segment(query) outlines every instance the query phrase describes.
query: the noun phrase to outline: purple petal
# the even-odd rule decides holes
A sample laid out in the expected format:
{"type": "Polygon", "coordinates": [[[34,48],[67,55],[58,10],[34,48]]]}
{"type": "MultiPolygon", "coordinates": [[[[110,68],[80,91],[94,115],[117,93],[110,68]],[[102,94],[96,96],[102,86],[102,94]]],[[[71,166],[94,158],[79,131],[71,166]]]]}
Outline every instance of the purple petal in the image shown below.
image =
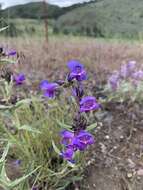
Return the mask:
{"type": "Polygon", "coordinates": [[[9,56],[14,56],[18,53],[14,50],[9,51],[6,55],[9,56]]]}
{"type": "Polygon", "coordinates": [[[73,160],[74,152],[72,148],[69,148],[65,150],[66,151],[61,152],[61,156],[65,159],[69,161],[72,161],[73,160]]]}
{"type": "Polygon", "coordinates": [[[44,80],[40,82],[40,89],[45,90],[43,89],[47,89],[48,84],[49,84],[47,80],[44,80]]]}
{"type": "Polygon", "coordinates": [[[25,82],[25,75],[22,73],[17,74],[19,75],[14,75],[13,77],[13,81],[17,84],[15,85],[19,85],[23,84],[24,80],[25,82]]]}
{"type": "Polygon", "coordinates": [[[91,96],[86,96],[88,97],[82,98],[82,100],[80,102],[80,111],[83,112],[87,112],[92,110],[96,110],[100,108],[101,106],[98,102],[97,104],[96,98],[91,96]]]}
{"type": "Polygon", "coordinates": [[[67,65],[71,72],[72,71],[73,71],[77,68],[81,69],[81,70],[85,67],[77,60],[70,60],[67,64],[67,65]]]}

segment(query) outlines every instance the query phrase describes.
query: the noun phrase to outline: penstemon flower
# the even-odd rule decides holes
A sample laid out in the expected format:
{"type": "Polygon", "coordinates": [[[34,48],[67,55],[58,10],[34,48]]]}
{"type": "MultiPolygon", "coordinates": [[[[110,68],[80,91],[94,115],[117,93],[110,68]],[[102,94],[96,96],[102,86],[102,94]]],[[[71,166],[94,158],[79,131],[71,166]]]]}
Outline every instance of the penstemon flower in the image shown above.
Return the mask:
{"type": "Polygon", "coordinates": [[[84,151],[88,146],[89,145],[93,144],[94,142],[94,137],[88,132],[84,130],[82,130],[76,133],[68,131],[69,130],[65,130],[61,132],[62,139],[61,143],[65,145],[66,150],[61,153],[61,156],[65,159],[69,161],[71,161],[73,162],[74,151],[75,152],[79,150],[80,151],[84,151]]]}
{"type": "Polygon", "coordinates": [[[136,80],[143,80],[143,71],[141,70],[138,71],[134,73],[133,72],[132,78],[136,80]]]}
{"type": "Polygon", "coordinates": [[[91,96],[89,96],[82,98],[82,100],[80,102],[80,112],[88,112],[92,110],[98,110],[100,108],[100,104],[98,103],[97,102],[96,98],[91,96]]]}
{"type": "Polygon", "coordinates": [[[128,63],[121,66],[120,75],[121,77],[125,79],[131,76],[134,71],[136,66],[136,62],[134,61],[129,61],[128,63]]]}
{"type": "Polygon", "coordinates": [[[68,76],[68,81],[71,81],[75,79],[78,81],[82,81],[87,79],[87,75],[83,65],[78,61],[76,60],[73,60],[69,61],[67,65],[70,71],[69,75],[68,76]]]}
{"type": "Polygon", "coordinates": [[[115,72],[109,77],[108,82],[109,86],[113,89],[111,90],[116,90],[117,89],[119,85],[120,77],[118,72],[115,72]]]}
{"type": "Polygon", "coordinates": [[[23,73],[19,73],[19,74],[13,76],[13,80],[16,85],[22,85],[24,83],[25,79],[26,79],[24,74],[23,73]]]}
{"type": "Polygon", "coordinates": [[[66,160],[72,163],[76,162],[73,160],[74,155],[74,151],[72,147],[69,148],[68,147],[65,151],[61,152],[61,156],[66,160]]]}
{"type": "Polygon", "coordinates": [[[43,92],[44,92],[44,96],[50,98],[54,98],[55,97],[55,93],[57,89],[59,86],[57,83],[48,83],[48,81],[47,80],[43,80],[40,84],[40,87],[43,92]]]}
{"type": "Polygon", "coordinates": [[[14,50],[13,50],[6,52],[6,56],[14,56],[18,53],[14,50]]]}

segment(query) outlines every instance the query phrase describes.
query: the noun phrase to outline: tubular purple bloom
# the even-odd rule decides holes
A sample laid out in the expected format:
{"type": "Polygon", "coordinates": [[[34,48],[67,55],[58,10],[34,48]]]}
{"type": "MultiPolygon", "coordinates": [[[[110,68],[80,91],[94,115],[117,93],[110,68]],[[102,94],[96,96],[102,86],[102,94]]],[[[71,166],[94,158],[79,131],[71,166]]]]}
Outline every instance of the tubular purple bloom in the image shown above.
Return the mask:
{"type": "Polygon", "coordinates": [[[23,73],[19,73],[21,74],[15,75],[13,77],[13,81],[17,84],[15,85],[20,85],[24,83],[25,79],[25,75],[23,73]]]}
{"type": "Polygon", "coordinates": [[[71,72],[76,70],[80,70],[80,71],[84,69],[84,66],[77,60],[70,60],[67,64],[68,67],[71,72]]]}
{"type": "Polygon", "coordinates": [[[119,82],[120,79],[119,74],[120,73],[116,72],[114,73],[109,77],[108,82],[110,86],[112,89],[112,90],[116,90],[118,86],[119,82]]]}
{"type": "Polygon", "coordinates": [[[74,137],[74,133],[70,131],[66,130],[64,130],[59,134],[62,136],[62,140],[61,143],[67,146],[67,145],[71,144],[72,141],[74,137]]]}
{"type": "Polygon", "coordinates": [[[74,79],[76,79],[78,81],[82,81],[87,79],[87,75],[85,70],[78,71],[76,70],[72,72],[69,74],[68,80],[70,81],[74,79]]]}
{"type": "Polygon", "coordinates": [[[73,160],[74,152],[72,148],[69,148],[65,150],[66,151],[61,152],[61,156],[65,159],[73,163],[73,160]]]}
{"type": "Polygon", "coordinates": [[[41,82],[40,86],[41,90],[45,91],[44,92],[44,96],[50,98],[54,98],[55,97],[55,93],[57,89],[59,86],[57,83],[47,83],[49,82],[45,80],[41,82]]]}
{"type": "Polygon", "coordinates": [[[69,64],[67,64],[70,71],[70,73],[68,77],[68,81],[73,81],[71,80],[76,79],[78,81],[86,80],[87,79],[87,75],[83,65],[78,61],[76,60],[72,60],[67,63],[69,64]]]}
{"type": "Polygon", "coordinates": [[[74,138],[74,140],[73,144],[76,145],[77,149],[80,149],[78,150],[82,151],[86,149],[88,145],[90,145],[94,143],[94,138],[91,134],[86,131],[80,131],[78,135],[74,138]]]}
{"type": "Polygon", "coordinates": [[[121,66],[120,74],[122,78],[127,78],[131,76],[135,69],[136,63],[135,61],[129,61],[128,63],[121,66]]]}
{"type": "Polygon", "coordinates": [[[49,84],[47,80],[42,80],[44,81],[41,81],[40,85],[40,89],[43,90],[47,89],[47,88],[49,84]]]}
{"type": "Polygon", "coordinates": [[[143,71],[141,70],[138,71],[134,73],[133,73],[132,77],[137,80],[143,80],[143,71]]]}
{"type": "Polygon", "coordinates": [[[92,110],[98,110],[100,108],[100,104],[98,102],[97,104],[96,98],[91,96],[89,96],[82,98],[82,100],[80,102],[80,112],[88,112],[92,110]]]}
{"type": "Polygon", "coordinates": [[[12,50],[8,52],[5,54],[8,56],[14,56],[18,53],[14,50],[12,50]]]}
{"type": "Polygon", "coordinates": [[[135,70],[136,65],[136,61],[132,60],[133,61],[129,61],[127,64],[127,67],[130,72],[135,70]]]}

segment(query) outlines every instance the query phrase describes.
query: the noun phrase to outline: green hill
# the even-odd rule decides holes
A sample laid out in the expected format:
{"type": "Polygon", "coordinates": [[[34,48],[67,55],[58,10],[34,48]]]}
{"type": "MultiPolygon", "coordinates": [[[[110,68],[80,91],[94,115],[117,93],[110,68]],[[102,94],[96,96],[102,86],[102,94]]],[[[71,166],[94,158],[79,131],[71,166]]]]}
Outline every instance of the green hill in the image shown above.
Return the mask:
{"type": "MultiPolygon", "coordinates": [[[[51,19],[56,19],[60,16],[68,12],[73,10],[73,9],[85,6],[91,2],[85,3],[78,3],[68,7],[64,7],[62,8],[58,6],[49,4],[46,4],[46,8],[43,7],[43,2],[41,1],[37,2],[33,2],[25,4],[19,5],[14,6],[10,7],[7,8],[2,11],[3,17],[5,17],[5,18],[9,15],[10,18],[21,18],[36,19],[43,18],[48,16],[51,19]],[[45,13],[42,12],[46,11],[47,9],[47,12],[45,13]]],[[[44,5],[45,7],[45,4],[44,5]]]]}
{"type": "Polygon", "coordinates": [[[45,8],[44,9],[43,2],[33,2],[22,5],[18,5],[7,8],[4,10],[2,12],[3,17],[5,17],[6,18],[9,14],[10,18],[23,18],[36,19],[43,18],[48,15],[49,18],[51,18],[55,19],[61,15],[62,15],[62,8],[59,7],[54,5],[50,5],[46,4],[47,7],[45,8]],[[44,11],[47,10],[49,11],[45,14],[44,11]]]}
{"type": "Polygon", "coordinates": [[[71,34],[79,35],[79,34],[92,36],[113,37],[128,37],[130,38],[135,37],[139,35],[143,35],[143,0],[98,0],[98,2],[93,2],[89,4],[86,4],[84,7],[76,8],[69,12],[59,17],[55,24],[54,29],[55,32],[62,32],[66,34],[73,33],[71,34]]]}

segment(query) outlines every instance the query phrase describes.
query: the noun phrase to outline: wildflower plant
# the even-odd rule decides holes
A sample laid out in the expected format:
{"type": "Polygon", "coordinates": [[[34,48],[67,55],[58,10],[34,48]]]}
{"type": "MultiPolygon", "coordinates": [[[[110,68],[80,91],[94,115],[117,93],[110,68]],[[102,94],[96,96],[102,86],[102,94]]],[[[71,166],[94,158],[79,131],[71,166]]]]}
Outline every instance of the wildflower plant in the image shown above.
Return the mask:
{"type": "MultiPolygon", "coordinates": [[[[97,111],[101,107],[95,97],[85,95],[84,82],[88,77],[85,67],[77,60],[70,60],[67,65],[69,72],[67,75],[66,79],[58,81],[50,82],[47,80],[42,80],[39,85],[39,91],[37,91],[37,95],[27,94],[23,90],[24,96],[20,97],[15,90],[16,89],[22,90],[21,86],[26,85],[27,76],[23,73],[11,73],[9,80],[6,78],[1,79],[1,89],[2,93],[0,109],[0,137],[2,137],[12,145],[7,156],[14,158],[16,164],[22,172],[31,177],[25,178],[17,184],[17,189],[23,190],[27,189],[40,189],[45,190],[51,187],[58,189],[63,189],[71,183],[81,179],[82,165],[84,163],[84,159],[83,155],[87,148],[95,142],[94,137],[90,132],[94,125],[90,125],[87,118],[88,118],[90,112],[97,111]],[[14,102],[12,100],[13,93],[15,98],[14,102]],[[34,174],[30,172],[34,170],[34,174]]],[[[13,56],[13,51],[11,56],[13,56]]]]}
{"type": "Polygon", "coordinates": [[[119,102],[132,101],[132,102],[137,101],[142,101],[143,85],[143,70],[137,66],[137,65],[136,61],[129,61],[127,64],[121,65],[120,69],[117,71],[115,71],[109,76],[107,84],[105,90],[107,94],[108,92],[108,100],[111,101],[111,100],[119,102]]]}

